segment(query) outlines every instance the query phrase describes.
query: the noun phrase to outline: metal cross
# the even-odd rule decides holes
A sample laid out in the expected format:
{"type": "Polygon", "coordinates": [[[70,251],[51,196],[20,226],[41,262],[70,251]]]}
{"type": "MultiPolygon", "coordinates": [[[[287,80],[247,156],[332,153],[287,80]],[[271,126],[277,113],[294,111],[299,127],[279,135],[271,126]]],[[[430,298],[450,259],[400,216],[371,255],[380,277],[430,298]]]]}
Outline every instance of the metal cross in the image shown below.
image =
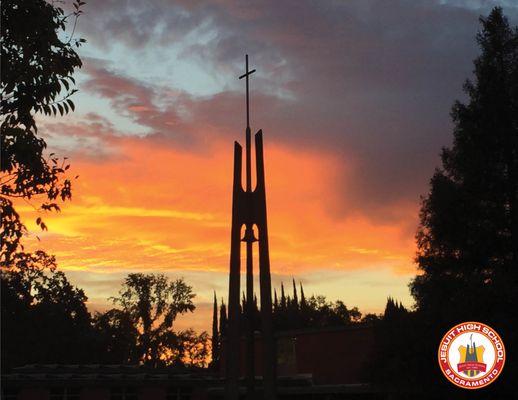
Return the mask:
{"type": "Polygon", "coordinates": [[[246,97],[247,127],[249,127],[250,126],[249,121],[249,76],[257,70],[254,69],[250,71],[249,72],[248,55],[246,55],[246,60],[245,65],[246,71],[244,75],[239,76],[239,79],[246,78],[246,97]]]}

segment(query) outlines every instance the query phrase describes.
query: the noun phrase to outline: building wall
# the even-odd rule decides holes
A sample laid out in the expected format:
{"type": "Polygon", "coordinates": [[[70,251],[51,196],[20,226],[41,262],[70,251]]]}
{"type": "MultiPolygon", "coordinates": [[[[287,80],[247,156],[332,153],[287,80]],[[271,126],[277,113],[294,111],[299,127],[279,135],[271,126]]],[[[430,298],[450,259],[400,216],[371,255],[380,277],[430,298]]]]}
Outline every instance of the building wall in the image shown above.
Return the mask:
{"type": "MultiPolygon", "coordinates": [[[[365,383],[369,381],[368,367],[373,361],[375,341],[374,327],[365,326],[347,327],[287,332],[282,332],[277,335],[277,355],[278,363],[277,368],[278,376],[284,376],[302,374],[311,375],[315,384],[336,384],[365,383]]],[[[261,340],[257,336],[255,348],[255,361],[256,375],[261,375],[261,340]]],[[[245,369],[245,343],[242,339],[240,357],[240,371],[243,376],[245,369]]],[[[225,377],[225,357],[226,347],[224,342],[221,351],[220,376],[225,377]]]]}
{"type": "Polygon", "coordinates": [[[368,381],[368,367],[373,362],[374,350],[374,328],[362,328],[338,330],[334,331],[323,331],[312,334],[299,334],[295,338],[297,373],[302,374],[312,373],[315,384],[335,384],[364,383],[368,381]]]}
{"type": "MultiPolygon", "coordinates": [[[[207,396],[205,387],[194,387],[189,395],[177,393],[172,390],[167,398],[167,390],[163,383],[157,384],[150,383],[137,389],[137,400],[165,400],[168,398],[176,400],[184,400],[188,399],[193,400],[206,400],[207,396]]],[[[44,386],[39,387],[33,386],[15,385],[19,388],[15,396],[16,400],[51,400],[50,389],[44,386]]],[[[90,383],[86,383],[86,385],[80,389],[79,400],[111,400],[111,391],[110,387],[103,385],[97,385],[90,383]]],[[[63,385],[55,384],[51,384],[52,388],[63,387],[63,385]]],[[[115,382],[113,386],[121,387],[120,383],[115,382]]]]}
{"type": "Polygon", "coordinates": [[[48,391],[44,388],[34,388],[30,387],[32,388],[24,388],[19,391],[18,396],[18,400],[47,400],[49,399],[49,395],[48,391]]]}
{"type": "Polygon", "coordinates": [[[104,400],[110,400],[110,390],[109,388],[99,387],[84,387],[81,391],[80,396],[80,400],[89,400],[93,399],[104,400]]]}

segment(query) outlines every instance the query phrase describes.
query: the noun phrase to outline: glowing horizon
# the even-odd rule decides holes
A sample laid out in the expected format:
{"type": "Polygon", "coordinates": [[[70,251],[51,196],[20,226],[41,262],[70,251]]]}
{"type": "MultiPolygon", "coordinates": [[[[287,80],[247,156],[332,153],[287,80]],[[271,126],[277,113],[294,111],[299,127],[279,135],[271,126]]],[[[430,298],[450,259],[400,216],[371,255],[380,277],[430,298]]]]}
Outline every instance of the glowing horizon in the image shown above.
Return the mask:
{"type": "MultiPolygon", "coordinates": [[[[194,3],[126,2],[122,5],[96,0],[87,3],[76,32],[89,41],[82,49],[83,68],[77,75],[76,113],[63,118],[38,117],[39,132],[46,138],[50,150],[71,160],[70,176],[75,176],[72,201],[62,205],[62,213],[43,215],[49,232],[41,232],[34,222],[38,213],[24,201],[18,207],[29,230],[28,248],[40,247],[57,257],[59,268],[87,293],[90,311],[109,308],[108,297],[116,294],[125,275],[131,272],[162,272],[172,277],[184,277],[197,294],[195,314],[180,318],[177,328],[209,329],[213,291],[226,300],[229,262],[233,140],[244,141],[244,86],[236,79],[242,72],[245,51],[249,53],[256,72],[252,80],[251,117],[252,130],[264,129],[266,187],[273,287],[296,280],[303,282],[307,295],[324,294],[331,300],[339,299],[363,312],[382,312],[389,295],[411,308],[413,303],[407,285],[416,273],[414,262],[420,195],[426,194],[428,181],[439,162],[438,152],[452,140],[449,110],[454,100],[462,95],[462,83],[470,76],[471,62],[477,51],[473,39],[478,27],[476,18],[490,7],[483,2],[394,2],[389,9],[381,0],[334,3],[322,8],[313,3],[285,4],[194,3]]],[[[518,7],[509,6],[510,21],[518,17],[518,7]]]]}

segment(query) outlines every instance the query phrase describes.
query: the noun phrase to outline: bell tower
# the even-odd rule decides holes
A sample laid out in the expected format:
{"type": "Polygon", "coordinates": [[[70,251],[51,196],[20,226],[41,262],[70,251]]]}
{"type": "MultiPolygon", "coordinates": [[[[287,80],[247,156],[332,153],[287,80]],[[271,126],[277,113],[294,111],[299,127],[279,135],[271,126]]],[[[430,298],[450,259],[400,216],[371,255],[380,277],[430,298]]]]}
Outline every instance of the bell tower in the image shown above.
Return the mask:
{"type": "Polygon", "coordinates": [[[247,399],[256,398],[255,377],[255,344],[253,319],[254,307],[254,273],[253,256],[254,242],[258,243],[259,267],[262,363],[262,391],[264,399],[276,399],[276,367],[275,344],[273,332],[271,282],[268,240],[262,129],[255,134],[256,187],[252,190],[250,112],[249,103],[249,77],[255,70],[249,70],[248,55],[245,57],[245,73],[238,78],[246,80],[246,110],[245,157],[246,189],[242,188],[242,147],[238,142],[234,142],[234,162],[232,212],[228,312],[228,324],[226,354],[226,399],[239,400],[239,387],[241,339],[243,335],[240,328],[240,306],[241,242],[246,242],[246,305],[243,311],[246,320],[245,373],[247,399]],[[244,237],[240,236],[244,225],[244,237]],[[254,231],[254,225],[257,229],[257,238],[254,231]]]}

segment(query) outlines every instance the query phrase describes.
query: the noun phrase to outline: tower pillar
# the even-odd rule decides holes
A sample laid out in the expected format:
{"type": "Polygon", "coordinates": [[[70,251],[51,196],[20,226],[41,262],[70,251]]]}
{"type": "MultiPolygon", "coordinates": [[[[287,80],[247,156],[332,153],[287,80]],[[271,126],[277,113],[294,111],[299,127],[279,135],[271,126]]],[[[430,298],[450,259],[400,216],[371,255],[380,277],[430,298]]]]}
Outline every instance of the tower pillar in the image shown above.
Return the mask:
{"type": "Polygon", "coordinates": [[[256,399],[255,374],[254,296],[253,281],[253,243],[258,241],[259,267],[259,276],[261,307],[262,377],[262,391],[264,399],[272,400],[276,399],[276,367],[275,344],[273,330],[271,281],[268,238],[263,149],[263,135],[261,129],[255,134],[256,188],[252,191],[251,178],[251,130],[249,124],[249,76],[256,70],[248,71],[248,56],[246,56],[246,73],[239,78],[246,78],[246,114],[247,118],[246,137],[246,190],[242,189],[242,147],[236,141],[234,147],[234,167],[230,264],[228,326],[226,352],[226,399],[239,400],[239,391],[241,339],[239,299],[240,291],[241,257],[241,241],[246,242],[246,305],[243,310],[246,322],[246,331],[245,376],[247,399],[256,399]],[[253,228],[255,224],[258,231],[258,238],[255,238],[253,228]],[[241,239],[241,230],[245,225],[245,234],[241,239]]]}

